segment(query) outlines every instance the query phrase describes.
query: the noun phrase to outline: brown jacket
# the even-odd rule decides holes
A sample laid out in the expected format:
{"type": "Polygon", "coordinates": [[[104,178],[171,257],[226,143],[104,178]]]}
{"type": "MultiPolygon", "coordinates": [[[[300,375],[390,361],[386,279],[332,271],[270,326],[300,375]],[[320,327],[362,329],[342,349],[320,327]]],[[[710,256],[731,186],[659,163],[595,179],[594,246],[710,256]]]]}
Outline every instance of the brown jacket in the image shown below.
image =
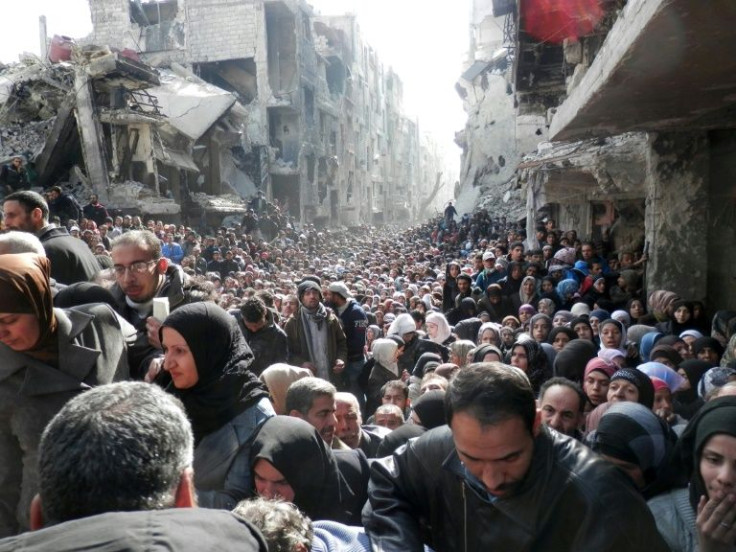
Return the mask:
{"type": "MultiPolygon", "coordinates": [[[[342,373],[335,375],[333,368],[337,360],[347,361],[347,348],[346,337],[338,319],[333,312],[328,310],[326,321],[328,333],[328,356],[330,368],[330,381],[340,390],[348,390],[342,373]]],[[[288,350],[287,359],[288,365],[300,366],[311,361],[301,318],[301,306],[297,311],[288,319],[284,327],[287,337],[288,350]]]]}

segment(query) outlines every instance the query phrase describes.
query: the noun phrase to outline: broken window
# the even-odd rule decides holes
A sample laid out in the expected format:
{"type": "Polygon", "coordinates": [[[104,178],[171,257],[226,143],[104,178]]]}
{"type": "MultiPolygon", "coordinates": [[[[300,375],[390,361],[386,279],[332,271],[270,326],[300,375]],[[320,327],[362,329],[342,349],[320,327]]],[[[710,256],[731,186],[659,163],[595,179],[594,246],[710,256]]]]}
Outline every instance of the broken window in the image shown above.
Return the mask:
{"type": "Polygon", "coordinates": [[[265,4],[269,83],[273,93],[277,96],[288,94],[298,89],[296,27],[295,17],[288,7],[283,2],[269,2],[265,4]]]}
{"type": "Polygon", "coordinates": [[[304,101],[304,107],[307,124],[314,124],[314,111],[315,107],[314,102],[314,94],[311,88],[305,86],[303,87],[304,101]]]}
{"type": "Polygon", "coordinates": [[[326,77],[329,90],[331,94],[336,95],[344,94],[346,77],[346,70],[344,65],[339,58],[335,57],[329,58],[329,63],[326,68],[326,77]]]}
{"type": "Polygon", "coordinates": [[[177,0],[164,0],[154,1],[130,0],[129,4],[130,12],[130,21],[144,27],[155,25],[165,22],[170,22],[174,21],[178,12],[178,4],[177,0]]]}

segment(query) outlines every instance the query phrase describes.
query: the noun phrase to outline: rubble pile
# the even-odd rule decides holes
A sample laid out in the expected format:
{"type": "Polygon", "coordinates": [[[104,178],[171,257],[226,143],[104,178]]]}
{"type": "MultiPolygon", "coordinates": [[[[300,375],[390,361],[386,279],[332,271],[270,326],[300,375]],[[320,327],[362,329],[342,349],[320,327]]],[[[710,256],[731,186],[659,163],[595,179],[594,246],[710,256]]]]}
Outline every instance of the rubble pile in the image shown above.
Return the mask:
{"type": "Polygon", "coordinates": [[[52,117],[48,119],[40,121],[33,121],[9,125],[3,125],[0,131],[0,162],[4,162],[13,156],[21,154],[25,159],[31,159],[36,157],[43,149],[50,133],[56,118],[52,117]]]}

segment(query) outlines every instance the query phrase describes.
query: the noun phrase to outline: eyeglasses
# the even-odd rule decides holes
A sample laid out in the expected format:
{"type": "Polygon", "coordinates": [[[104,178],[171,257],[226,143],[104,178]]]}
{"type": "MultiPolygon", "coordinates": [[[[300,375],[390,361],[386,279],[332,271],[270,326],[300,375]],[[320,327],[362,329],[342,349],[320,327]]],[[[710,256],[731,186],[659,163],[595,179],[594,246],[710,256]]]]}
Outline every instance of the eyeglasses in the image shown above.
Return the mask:
{"type": "Polygon", "coordinates": [[[150,261],[139,261],[133,263],[127,267],[119,265],[114,266],[113,269],[114,274],[118,277],[123,277],[127,269],[133,274],[142,274],[146,273],[149,269],[149,267],[157,263],[157,261],[153,260],[150,261]]]}

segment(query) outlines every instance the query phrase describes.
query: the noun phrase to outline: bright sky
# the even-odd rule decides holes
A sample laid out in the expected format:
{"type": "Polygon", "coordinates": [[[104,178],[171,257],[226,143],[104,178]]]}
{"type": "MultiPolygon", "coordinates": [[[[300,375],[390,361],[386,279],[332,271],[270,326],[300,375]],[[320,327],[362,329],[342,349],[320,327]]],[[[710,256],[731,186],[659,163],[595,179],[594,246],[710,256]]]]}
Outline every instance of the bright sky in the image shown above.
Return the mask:
{"type": "MultiPolygon", "coordinates": [[[[469,1],[453,2],[443,0],[308,0],[318,12],[327,15],[355,12],[365,40],[377,50],[384,64],[393,66],[404,83],[404,107],[408,114],[419,118],[420,129],[431,132],[448,154],[448,160],[456,170],[459,165],[460,150],[453,144],[454,132],[464,127],[466,117],[454,86],[461,72],[469,41],[468,15],[470,10],[469,1]]],[[[38,19],[40,15],[46,15],[48,35],[61,34],[78,38],[86,35],[92,30],[87,0],[24,0],[22,8],[13,12],[12,23],[7,20],[0,35],[0,62],[17,62],[19,53],[26,51],[38,54],[40,49],[38,19]]]]}

